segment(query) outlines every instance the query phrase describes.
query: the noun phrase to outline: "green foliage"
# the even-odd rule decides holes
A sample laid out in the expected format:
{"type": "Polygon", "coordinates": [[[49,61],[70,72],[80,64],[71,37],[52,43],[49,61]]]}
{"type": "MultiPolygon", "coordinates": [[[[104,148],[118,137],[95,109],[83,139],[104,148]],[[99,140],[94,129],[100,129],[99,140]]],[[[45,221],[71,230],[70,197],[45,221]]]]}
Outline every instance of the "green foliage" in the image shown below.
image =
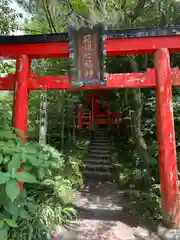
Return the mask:
{"type": "Polygon", "coordinates": [[[13,94],[10,92],[1,92],[0,97],[0,127],[2,128],[11,127],[12,123],[12,112],[13,98],[13,94]]]}
{"type": "Polygon", "coordinates": [[[14,74],[15,72],[15,61],[9,60],[7,60],[0,63],[0,75],[14,74]]]}
{"type": "Polygon", "coordinates": [[[0,5],[0,34],[5,35],[11,33],[9,32],[13,32],[18,28],[17,19],[19,17],[21,17],[22,16],[18,14],[10,7],[9,2],[8,0],[1,0],[0,5]]]}
{"type": "Polygon", "coordinates": [[[162,220],[161,212],[160,207],[160,199],[155,193],[151,192],[147,192],[139,191],[141,192],[136,191],[136,192],[129,194],[127,203],[125,207],[125,211],[129,213],[131,216],[135,216],[138,217],[139,221],[142,221],[151,222],[152,226],[156,226],[157,221],[162,220]]]}
{"type": "Polygon", "coordinates": [[[52,235],[52,233],[56,230],[57,226],[67,224],[71,219],[76,220],[77,214],[71,204],[63,202],[63,200],[58,196],[58,192],[55,187],[55,181],[50,180],[46,180],[40,184],[35,185],[37,186],[28,187],[27,191],[28,193],[24,201],[24,205],[26,206],[26,211],[23,210],[21,213],[22,220],[17,220],[21,227],[18,231],[16,229],[12,229],[9,233],[9,239],[22,239],[26,240],[28,236],[30,240],[43,239],[48,240],[52,235]]]}
{"type": "Polygon", "coordinates": [[[136,149],[136,146],[129,141],[121,139],[119,143],[119,139],[115,139],[115,147],[116,153],[114,157],[114,173],[117,177],[117,181],[119,182],[121,188],[129,189],[129,193],[126,194],[127,200],[124,210],[131,216],[135,216],[141,221],[145,222],[149,222],[152,226],[156,226],[157,222],[162,219],[161,210],[160,191],[159,178],[158,163],[156,159],[148,164],[144,160],[141,156],[136,149]]]}
{"type": "MultiPolygon", "coordinates": [[[[60,153],[52,147],[47,145],[43,146],[32,143],[28,143],[24,145],[22,139],[16,137],[16,134],[23,135],[19,130],[0,130],[0,195],[1,193],[0,206],[1,211],[0,220],[0,235],[3,239],[7,239],[7,234],[12,239],[19,239],[19,230],[16,231],[17,226],[21,226],[20,235],[23,237],[20,239],[26,239],[26,235],[31,239],[48,239],[58,224],[63,224],[77,217],[77,214],[71,204],[75,196],[75,187],[81,183],[81,178],[79,166],[82,166],[82,158],[84,151],[80,154],[80,150],[76,147],[69,156],[60,153]],[[21,191],[18,182],[22,182],[24,184],[22,193],[21,191]],[[22,160],[22,170],[19,170],[20,166],[22,160]],[[67,171],[71,170],[71,174],[67,171]]],[[[84,142],[79,145],[84,145],[84,142]]]]}
{"type": "MultiPolygon", "coordinates": [[[[2,237],[2,239],[7,239],[7,233],[10,227],[12,228],[16,228],[17,224],[16,222],[18,218],[22,218],[21,213],[24,210],[21,206],[20,191],[20,187],[17,181],[28,182],[32,183],[36,182],[36,178],[32,175],[22,170],[24,172],[17,172],[20,167],[21,155],[24,151],[29,152],[30,147],[26,145],[24,147],[23,140],[16,138],[16,134],[20,132],[16,130],[15,131],[9,130],[0,130],[0,156],[1,161],[0,166],[0,181],[1,203],[1,225],[0,234],[2,237]]],[[[25,187],[24,190],[25,192],[25,187]]]]}
{"type": "Polygon", "coordinates": [[[17,178],[15,179],[9,179],[6,184],[5,189],[7,196],[13,203],[14,201],[17,197],[18,197],[20,193],[20,189],[18,184],[18,180],[17,178]]]}

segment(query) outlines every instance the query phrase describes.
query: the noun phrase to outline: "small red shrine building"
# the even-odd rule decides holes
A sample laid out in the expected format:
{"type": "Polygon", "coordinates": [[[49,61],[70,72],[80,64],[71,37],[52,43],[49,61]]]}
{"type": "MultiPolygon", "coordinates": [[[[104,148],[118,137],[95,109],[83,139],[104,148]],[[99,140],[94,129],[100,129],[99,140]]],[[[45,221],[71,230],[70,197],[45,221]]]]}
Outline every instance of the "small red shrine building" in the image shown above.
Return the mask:
{"type": "Polygon", "coordinates": [[[94,129],[99,127],[103,127],[109,129],[111,128],[109,127],[113,127],[115,128],[118,135],[120,134],[120,112],[111,112],[109,108],[110,99],[109,92],[110,91],[97,91],[94,93],[92,93],[88,95],[88,97],[90,109],[85,109],[83,105],[81,104],[79,105],[78,122],[78,126],[80,129],[88,127],[89,128],[93,130],[94,129]]]}

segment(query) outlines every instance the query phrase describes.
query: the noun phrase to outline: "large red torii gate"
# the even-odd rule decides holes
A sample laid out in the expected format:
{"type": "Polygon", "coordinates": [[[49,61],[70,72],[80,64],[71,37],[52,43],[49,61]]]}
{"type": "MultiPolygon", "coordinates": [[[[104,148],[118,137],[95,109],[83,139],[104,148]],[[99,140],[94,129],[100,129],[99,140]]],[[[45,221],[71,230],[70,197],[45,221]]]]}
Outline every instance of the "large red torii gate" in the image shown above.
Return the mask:
{"type": "MultiPolygon", "coordinates": [[[[170,61],[169,52],[180,52],[180,35],[179,37],[180,28],[174,26],[173,28],[155,29],[139,29],[108,32],[105,42],[105,49],[108,56],[114,56],[128,54],[153,54],[155,69],[148,69],[146,73],[107,74],[107,84],[99,86],[85,86],[77,89],[81,90],[92,89],[139,87],[152,87],[156,88],[156,104],[157,126],[157,132],[159,152],[159,162],[161,190],[163,213],[166,220],[171,222],[174,227],[180,228],[179,190],[178,185],[178,181],[175,138],[172,99],[172,85],[176,86],[180,86],[180,73],[179,68],[170,68],[170,61]]],[[[69,54],[67,34],[53,34],[51,35],[19,36],[0,36],[0,57],[15,58],[17,63],[16,74],[8,76],[4,78],[0,78],[0,90],[15,90],[14,107],[14,127],[21,129],[24,133],[24,141],[26,141],[26,135],[28,112],[28,94],[29,90],[59,89],[78,90],[70,85],[71,78],[68,76],[38,76],[30,71],[31,59],[46,58],[67,58],[69,54]]]]}

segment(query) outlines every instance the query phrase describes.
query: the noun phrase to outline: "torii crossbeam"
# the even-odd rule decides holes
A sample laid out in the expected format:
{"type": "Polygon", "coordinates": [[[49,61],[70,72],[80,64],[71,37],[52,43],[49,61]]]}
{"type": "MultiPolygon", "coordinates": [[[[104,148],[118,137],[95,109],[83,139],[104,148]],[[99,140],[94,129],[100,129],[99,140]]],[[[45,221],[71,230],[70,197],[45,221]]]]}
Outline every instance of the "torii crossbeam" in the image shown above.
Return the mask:
{"type": "MultiPolygon", "coordinates": [[[[131,29],[120,31],[110,31],[106,32],[107,37],[105,41],[104,47],[108,56],[113,56],[129,54],[153,54],[155,69],[148,69],[146,73],[107,74],[107,83],[104,85],[99,85],[83,86],[77,90],[113,88],[135,88],[152,87],[156,89],[156,105],[157,127],[157,132],[159,152],[159,164],[162,202],[164,218],[172,224],[175,228],[180,228],[179,190],[178,184],[175,137],[174,130],[174,125],[172,99],[172,85],[176,86],[180,86],[180,73],[179,68],[170,68],[170,59],[169,54],[172,52],[180,52],[180,27],[167,27],[169,28],[131,29]]],[[[0,36],[0,57],[16,59],[16,74],[8,76],[4,78],[0,78],[0,90],[15,90],[14,107],[14,126],[24,131],[25,141],[26,137],[27,120],[28,116],[28,94],[29,90],[59,89],[74,90],[78,89],[71,86],[71,77],[66,75],[62,76],[38,76],[30,71],[31,60],[43,58],[69,58],[68,34],[50,34],[48,35],[20,36],[0,36]]]]}

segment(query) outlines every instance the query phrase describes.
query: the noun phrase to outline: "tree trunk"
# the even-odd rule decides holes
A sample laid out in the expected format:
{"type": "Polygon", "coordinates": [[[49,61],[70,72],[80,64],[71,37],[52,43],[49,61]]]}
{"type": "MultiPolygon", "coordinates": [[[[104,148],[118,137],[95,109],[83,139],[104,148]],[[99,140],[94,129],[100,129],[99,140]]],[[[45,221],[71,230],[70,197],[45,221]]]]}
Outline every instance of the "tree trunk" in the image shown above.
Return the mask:
{"type": "MultiPolygon", "coordinates": [[[[140,154],[146,161],[146,162],[150,162],[152,158],[149,154],[148,152],[148,148],[143,136],[141,128],[141,123],[142,109],[141,90],[142,89],[139,88],[135,89],[130,89],[131,97],[129,104],[131,108],[131,131],[132,137],[137,147],[140,154]]],[[[138,67],[136,62],[135,57],[130,57],[129,60],[131,67],[132,71],[134,72],[138,72],[138,67]]]]}
{"type": "Polygon", "coordinates": [[[63,102],[63,105],[61,115],[61,149],[63,153],[64,149],[64,120],[65,111],[64,107],[65,109],[65,104],[64,103],[66,102],[63,102]]]}
{"type": "Polygon", "coordinates": [[[70,112],[70,106],[67,106],[67,117],[66,115],[67,119],[67,124],[68,138],[68,147],[72,146],[71,145],[71,120],[72,112],[70,112]]]}
{"type": "Polygon", "coordinates": [[[76,123],[75,118],[74,116],[73,119],[73,145],[75,145],[76,141],[76,126],[75,121],[76,123]]]}
{"type": "Polygon", "coordinates": [[[43,145],[47,144],[46,143],[47,127],[47,91],[43,91],[45,92],[41,92],[40,99],[40,119],[39,136],[39,143],[43,145]]]}

